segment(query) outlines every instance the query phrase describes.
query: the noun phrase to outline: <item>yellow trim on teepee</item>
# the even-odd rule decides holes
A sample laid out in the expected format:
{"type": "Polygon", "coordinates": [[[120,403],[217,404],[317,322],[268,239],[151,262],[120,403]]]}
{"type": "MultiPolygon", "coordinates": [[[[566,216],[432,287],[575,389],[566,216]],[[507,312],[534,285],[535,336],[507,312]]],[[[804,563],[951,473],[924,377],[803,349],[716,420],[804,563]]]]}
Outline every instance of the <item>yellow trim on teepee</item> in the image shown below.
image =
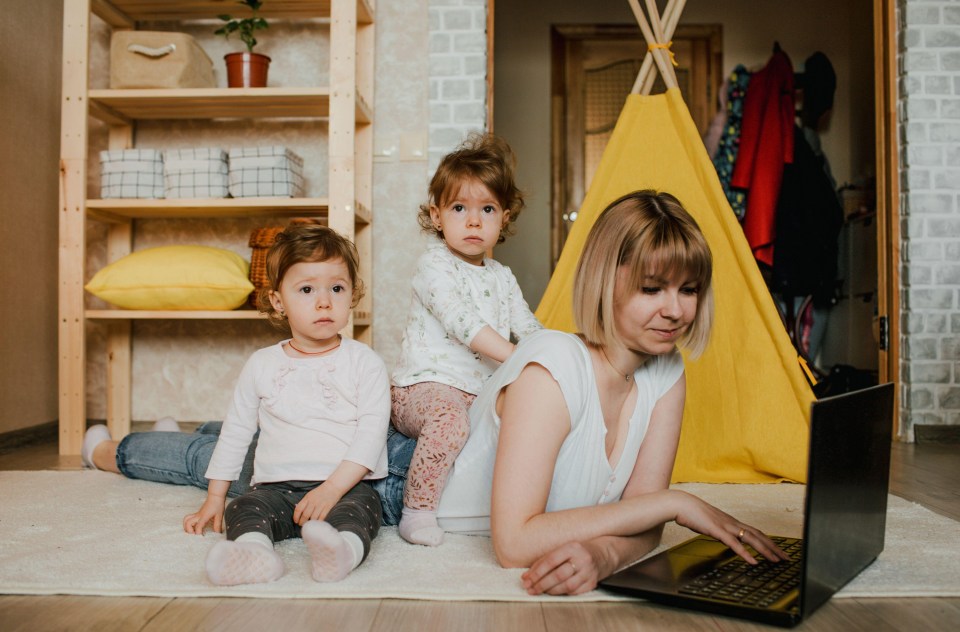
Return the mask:
{"type": "Polygon", "coordinates": [[[575,331],[571,308],[573,275],[588,232],[601,210],[619,196],[638,189],[656,189],[674,194],[698,221],[712,249],[714,264],[715,323],[708,350],[697,360],[686,359],[687,398],[673,481],[732,482],[746,483],[805,480],[808,437],[808,411],[814,396],[740,227],[724,195],[719,180],[679,90],[675,88],[656,96],[629,95],[536,314],[547,327],[575,331]]]}

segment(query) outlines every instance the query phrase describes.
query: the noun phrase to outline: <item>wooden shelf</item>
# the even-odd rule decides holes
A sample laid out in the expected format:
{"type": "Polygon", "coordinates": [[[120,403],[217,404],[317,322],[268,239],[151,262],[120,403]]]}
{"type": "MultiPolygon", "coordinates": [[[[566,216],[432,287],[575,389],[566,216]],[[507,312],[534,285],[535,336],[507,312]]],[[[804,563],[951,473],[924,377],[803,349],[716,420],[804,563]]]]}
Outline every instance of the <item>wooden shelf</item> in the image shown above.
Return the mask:
{"type": "Polygon", "coordinates": [[[131,219],[205,218],[224,219],[228,218],[316,216],[326,218],[328,210],[327,198],[224,198],[220,199],[90,199],[86,201],[87,217],[108,222],[125,222],[131,219]]]}
{"type": "MultiPolygon", "coordinates": [[[[260,88],[131,89],[125,90],[100,89],[89,91],[90,114],[111,125],[125,125],[138,120],[165,120],[229,118],[238,119],[293,118],[328,118],[330,113],[330,89],[325,87],[307,88],[285,88],[268,87],[260,88]]],[[[368,124],[372,119],[372,110],[361,96],[356,101],[356,120],[358,124],[368,124]]]]}
{"type": "Polygon", "coordinates": [[[202,311],[184,310],[151,310],[93,309],[86,311],[85,315],[87,319],[108,320],[156,320],[160,319],[175,320],[209,320],[213,319],[238,320],[265,320],[265,316],[256,310],[248,309],[226,310],[206,310],[202,311]]]}
{"type": "MultiPolygon", "coordinates": [[[[87,309],[85,313],[85,318],[93,320],[235,320],[266,320],[266,316],[254,309],[218,310],[135,310],[113,309],[87,309]]],[[[353,314],[354,326],[369,326],[372,321],[372,315],[366,310],[355,310],[353,314]]]]}
{"type": "MultiPolygon", "coordinates": [[[[106,261],[115,261],[133,252],[134,236],[139,220],[269,218],[315,217],[357,244],[362,277],[370,284],[372,268],[372,187],[374,60],[373,0],[268,0],[260,12],[262,17],[295,20],[316,30],[329,30],[328,86],[298,87],[113,90],[91,89],[88,83],[92,48],[103,48],[104,41],[91,42],[91,11],[114,29],[156,28],[150,22],[189,22],[216,30],[220,14],[244,15],[245,9],[233,0],[64,0],[63,95],[61,106],[59,285],[59,421],[61,454],[78,454],[86,425],[86,322],[96,322],[106,337],[106,418],[115,439],[129,433],[133,383],[132,342],[135,335],[134,322],[152,320],[191,321],[266,320],[254,309],[223,311],[158,311],[85,308],[86,231],[90,221],[104,222],[106,261]],[[91,116],[109,125],[108,149],[137,148],[137,127],[141,121],[171,121],[150,126],[176,128],[179,120],[309,120],[325,122],[328,138],[327,197],[293,198],[159,199],[88,199],[89,125],[91,116]]],[[[370,295],[352,313],[352,325],[344,333],[369,344],[373,338],[370,295]]],[[[261,133],[251,124],[249,137],[263,143],[272,131],[261,133]]],[[[319,176],[320,163],[309,175],[319,176]]],[[[149,221],[140,229],[150,230],[149,221]]]]}
{"type": "MultiPolygon", "coordinates": [[[[134,219],[152,219],[203,218],[222,219],[256,217],[316,217],[329,220],[329,206],[327,198],[224,198],[210,199],[86,199],[86,214],[88,218],[109,223],[126,223],[134,219]]],[[[354,209],[355,223],[359,225],[369,224],[372,220],[372,210],[355,201],[354,209]]]]}
{"type": "MultiPolygon", "coordinates": [[[[224,0],[91,0],[92,11],[111,26],[133,28],[137,22],[202,19],[214,19],[225,12],[238,17],[244,9],[224,0]]],[[[269,0],[258,13],[264,18],[315,18],[319,16],[331,16],[331,0],[269,0]]],[[[367,0],[357,0],[357,23],[368,24],[373,21],[373,10],[367,0]]]]}

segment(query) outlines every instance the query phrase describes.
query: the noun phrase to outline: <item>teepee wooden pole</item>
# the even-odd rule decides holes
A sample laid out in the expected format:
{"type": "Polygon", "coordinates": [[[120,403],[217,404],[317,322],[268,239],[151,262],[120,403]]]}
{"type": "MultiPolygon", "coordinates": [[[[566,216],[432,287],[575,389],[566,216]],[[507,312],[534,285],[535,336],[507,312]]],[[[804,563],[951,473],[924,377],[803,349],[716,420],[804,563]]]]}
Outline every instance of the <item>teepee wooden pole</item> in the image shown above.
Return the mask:
{"type": "MultiPolygon", "coordinates": [[[[651,72],[654,64],[653,57],[650,50],[647,50],[643,58],[642,64],[631,90],[631,94],[648,94],[656,77],[651,72]]],[[[671,27],[671,20],[673,16],[677,0],[669,0],[664,12],[664,18],[666,23],[665,30],[665,34],[668,39],[672,37],[673,31],[671,27]]],[[[674,19],[673,24],[677,23],[674,19]]]]}
{"type": "MultiPolygon", "coordinates": [[[[673,55],[668,49],[658,48],[655,57],[667,88],[677,88],[678,84],[673,64],[673,55]]],[[[664,44],[669,45],[667,40],[664,36],[658,8],[655,0],[646,0],[648,18],[655,40],[659,44],[664,44]]]]}
{"type": "MultiPolygon", "coordinates": [[[[684,9],[686,0],[671,0],[666,8],[663,16],[664,24],[664,37],[667,42],[671,41],[676,30],[680,18],[684,9]],[[670,10],[673,5],[673,11],[670,10]]],[[[653,65],[653,61],[651,56],[651,62],[648,68],[648,72],[641,83],[639,73],[637,80],[639,82],[639,94],[648,95],[651,91],[655,83],[656,75],[650,71],[653,65]]]]}
{"type": "MultiPolygon", "coordinates": [[[[662,26],[653,0],[648,0],[647,5],[653,21],[655,15],[658,31],[656,38],[637,0],[628,0],[635,17],[648,44],[669,42],[674,32],[685,5],[685,0],[669,0],[664,12],[662,26]]],[[[656,77],[651,72],[655,62],[668,88],[677,86],[676,77],[673,71],[668,52],[662,49],[647,50],[642,63],[641,68],[631,90],[631,94],[648,94],[652,88],[656,77]],[[657,50],[661,51],[654,55],[657,50]]]]}

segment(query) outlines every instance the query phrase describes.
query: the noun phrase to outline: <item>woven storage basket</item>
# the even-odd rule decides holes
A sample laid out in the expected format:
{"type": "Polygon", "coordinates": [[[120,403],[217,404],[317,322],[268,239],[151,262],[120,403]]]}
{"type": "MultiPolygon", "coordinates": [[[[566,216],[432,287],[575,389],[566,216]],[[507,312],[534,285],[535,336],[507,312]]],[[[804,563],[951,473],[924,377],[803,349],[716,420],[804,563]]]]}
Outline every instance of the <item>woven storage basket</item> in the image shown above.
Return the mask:
{"type": "Polygon", "coordinates": [[[276,226],[253,229],[250,235],[249,244],[252,250],[249,277],[255,288],[251,293],[248,302],[252,307],[257,308],[257,296],[260,289],[269,287],[269,281],[266,271],[266,256],[269,249],[275,242],[277,235],[282,231],[284,227],[276,226]]]}

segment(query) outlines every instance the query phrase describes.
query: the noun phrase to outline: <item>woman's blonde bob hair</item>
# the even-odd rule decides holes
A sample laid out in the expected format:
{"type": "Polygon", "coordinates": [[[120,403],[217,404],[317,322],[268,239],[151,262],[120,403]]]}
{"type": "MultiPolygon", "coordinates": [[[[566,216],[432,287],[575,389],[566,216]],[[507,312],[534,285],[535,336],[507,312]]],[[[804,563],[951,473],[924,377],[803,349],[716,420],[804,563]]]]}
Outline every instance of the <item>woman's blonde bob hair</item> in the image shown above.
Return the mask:
{"type": "Polygon", "coordinates": [[[652,190],[642,190],[625,195],[611,203],[598,217],[588,236],[576,270],[573,295],[574,317],[579,330],[588,342],[604,347],[623,346],[616,334],[614,317],[615,285],[619,269],[625,265],[630,274],[624,278],[627,284],[621,291],[639,290],[648,283],[650,277],[678,278],[694,284],[698,291],[697,309],[693,322],[677,343],[694,357],[699,356],[707,346],[713,319],[713,303],[711,286],[712,256],[705,238],[696,222],[673,195],[652,190]]]}

